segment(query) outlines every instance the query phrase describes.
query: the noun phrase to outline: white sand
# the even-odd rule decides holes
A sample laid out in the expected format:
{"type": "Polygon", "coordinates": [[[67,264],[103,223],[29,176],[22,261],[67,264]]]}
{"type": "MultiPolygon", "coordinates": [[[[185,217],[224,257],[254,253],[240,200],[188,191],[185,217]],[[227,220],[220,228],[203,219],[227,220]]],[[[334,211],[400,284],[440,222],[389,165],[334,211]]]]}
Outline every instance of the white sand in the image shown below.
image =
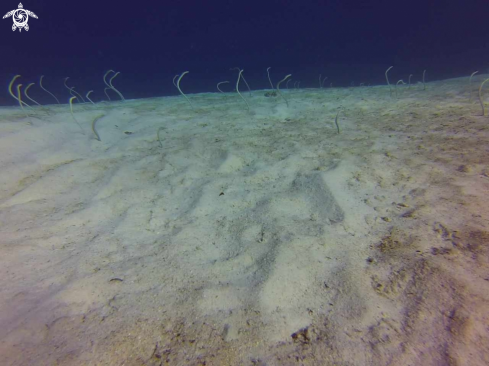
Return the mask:
{"type": "Polygon", "coordinates": [[[84,132],[73,121],[67,105],[28,109],[29,120],[19,108],[0,108],[0,354],[4,365],[489,365],[489,116],[482,117],[476,93],[483,76],[474,77],[472,87],[465,78],[429,83],[425,92],[420,85],[399,88],[399,97],[390,96],[387,86],[284,91],[290,107],[280,98],[265,98],[265,90],[242,94],[251,105],[250,113],[237,94],[189,94],[193,107],[180,97],[74,106],[75,116],[84,132]],[[102,114],[96,126],[102,141],[97,141],[91,130],[92,119],[102,114]],[[339,118],[340,135],[333,122],[339,106],[344,106],[339,118]],[[159,127],[162,146],[156,138],[159,127]]]}

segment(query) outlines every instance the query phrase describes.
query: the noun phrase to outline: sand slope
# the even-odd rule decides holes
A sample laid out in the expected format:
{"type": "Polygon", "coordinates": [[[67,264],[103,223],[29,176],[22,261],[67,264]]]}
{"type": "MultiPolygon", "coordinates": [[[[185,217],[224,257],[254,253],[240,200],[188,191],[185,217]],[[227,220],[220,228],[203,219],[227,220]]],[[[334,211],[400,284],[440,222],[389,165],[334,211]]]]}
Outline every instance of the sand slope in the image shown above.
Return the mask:
{"type": "Polygon", "coordinates": [[[76,126],[66,105],[27,109],[29,118],[18,108],[0,108],[0,355],[6,365],[489,365],[489,117],[482,117],[475,90],[484,76],[477,76],[469,86],[467,78],[448,80],[398,89],[397,97],[386,87],[286,90],[289,108],[281,98],[267,98],[261,90],[246,96],[251,112],[236,94],[189,94],[193,108],[181,97],[75,105],[76,126]],[[97,141],[91,130],[92,119],[102,115],[96,126],[102,141],[97,141]],[[333,121],[340,105],[339,135],[333,121]]]}

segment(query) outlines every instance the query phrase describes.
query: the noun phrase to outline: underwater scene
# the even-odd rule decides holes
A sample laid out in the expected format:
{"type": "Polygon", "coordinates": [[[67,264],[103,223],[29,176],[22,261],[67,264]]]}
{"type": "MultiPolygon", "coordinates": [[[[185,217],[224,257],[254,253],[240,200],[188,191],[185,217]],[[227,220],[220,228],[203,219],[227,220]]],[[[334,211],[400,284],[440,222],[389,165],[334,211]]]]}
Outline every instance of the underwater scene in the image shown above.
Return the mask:
{"type": "Polygon", "coordinates": [[[452,1],[447,3],[340,0],[225,1],[74,2],[29,0],[1,2],[0,37],[3,49],[0,67],[0,366],[58,365],[325,366],[489,366],[489,77],[489,1],[452,1]]]}

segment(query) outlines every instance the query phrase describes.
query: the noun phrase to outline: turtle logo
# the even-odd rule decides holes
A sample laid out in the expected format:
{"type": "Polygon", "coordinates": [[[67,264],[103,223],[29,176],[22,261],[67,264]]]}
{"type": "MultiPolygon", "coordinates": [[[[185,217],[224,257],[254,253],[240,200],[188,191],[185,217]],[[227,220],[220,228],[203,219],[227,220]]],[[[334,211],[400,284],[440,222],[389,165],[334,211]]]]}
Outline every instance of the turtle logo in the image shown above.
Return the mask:
{"type": "Polygon", "coordinates": [[[13,23],[12,30],[14,31],[18,28],[20,33],[23,27],[27,32],[29,29],[29,27],[27,23],[28,21],[29,16],[30,16],[37,19],[39,17],[32,12],[28,10],[23,9],[23,7],[22,3],[19,3],[18,8],[7,13],[7,14],[3,16],[3,19],[12,16],[14,25],[13,23]]]}

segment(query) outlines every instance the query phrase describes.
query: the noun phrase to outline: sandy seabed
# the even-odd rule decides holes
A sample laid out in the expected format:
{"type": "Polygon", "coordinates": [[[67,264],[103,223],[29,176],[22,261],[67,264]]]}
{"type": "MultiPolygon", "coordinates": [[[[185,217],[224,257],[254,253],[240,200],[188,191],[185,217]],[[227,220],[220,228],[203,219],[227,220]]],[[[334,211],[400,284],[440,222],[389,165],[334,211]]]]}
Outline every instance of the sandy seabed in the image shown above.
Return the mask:
{"type": "Polygon", "coordinates": [[[265,97],[265,91],[241,92],[251,108],[235,93],[189,95],[191,106],[182,96],[106,103],[74,105],[74,121],[67,104],[30,108],[0,107],[0,355],[2,365],[367,365],[489,365],[489,116],[483,116],[477,97],[478,86],[488,75],[472,78],[462,78],[398,88],[397,93],[386,86],[288,90],[275,97],[265,97]],[[100,142],[90,126],[95,118],[100,142]],[[339,132],[334,122],[338,110],[339,132]]]}

